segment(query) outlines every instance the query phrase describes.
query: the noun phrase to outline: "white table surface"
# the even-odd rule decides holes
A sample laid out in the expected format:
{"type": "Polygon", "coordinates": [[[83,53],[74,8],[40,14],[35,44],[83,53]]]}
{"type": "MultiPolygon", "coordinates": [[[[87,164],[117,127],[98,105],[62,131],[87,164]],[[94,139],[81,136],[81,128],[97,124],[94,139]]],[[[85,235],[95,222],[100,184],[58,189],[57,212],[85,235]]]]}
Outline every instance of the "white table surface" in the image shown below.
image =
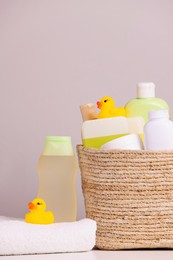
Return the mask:
{"type": "Polygon", "coordinates": [[[92,250],[94,251],[79,253],[66,253],[56,254],[38,255],[34,255],[8,256],[4,256],[0,257],[0,260],[31,260],[62,260],[145,260],[143,259],[150,260],[173,260],[173,250],[132,250],[116,251],[112,251],[92,250]]]}

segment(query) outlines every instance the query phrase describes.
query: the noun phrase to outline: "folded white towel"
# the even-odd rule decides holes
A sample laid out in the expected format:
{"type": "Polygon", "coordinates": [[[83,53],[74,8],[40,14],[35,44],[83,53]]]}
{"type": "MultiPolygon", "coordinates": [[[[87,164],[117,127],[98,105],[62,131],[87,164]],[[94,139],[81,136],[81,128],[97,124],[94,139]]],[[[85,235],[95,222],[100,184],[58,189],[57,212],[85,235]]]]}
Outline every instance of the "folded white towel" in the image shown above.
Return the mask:
{"type": "Polygon", "coordinates": [[[0,217],[0,255],[33,254],[67,252],[75,252],[88,251],[92,249],[95,245],[96,233],[96,221],[89,219],[85,219],[75,222],[57,223],[46,225],[37,225],[25,223],[23,220],[13,219],[4,217],[0,217]]]}

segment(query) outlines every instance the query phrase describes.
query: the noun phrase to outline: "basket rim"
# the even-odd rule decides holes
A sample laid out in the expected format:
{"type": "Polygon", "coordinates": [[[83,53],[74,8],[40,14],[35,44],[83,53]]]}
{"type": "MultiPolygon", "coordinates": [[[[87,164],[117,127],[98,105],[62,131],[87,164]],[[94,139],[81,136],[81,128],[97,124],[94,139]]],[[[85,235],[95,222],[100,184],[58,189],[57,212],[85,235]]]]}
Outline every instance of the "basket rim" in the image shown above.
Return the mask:
{"type": "Polygon", "coordinates": [[[76,147],[78,151],[81,150],[88,152],[90,152],[96,154],[115,154],[119,153],[126,154],[144,154],[142,155],[147,154],[145,155],[150,154],[150,155],[153,154],[157,154],[159,155],[164,154],[168,155],[169,154],[173,155],[173,150],[131,150],[125,149],[127,150],[123,149],[115,149],[103,150],[95,148],[91,148],[85,147],[85,146],[81,144],[77,144],[76,147]]]}

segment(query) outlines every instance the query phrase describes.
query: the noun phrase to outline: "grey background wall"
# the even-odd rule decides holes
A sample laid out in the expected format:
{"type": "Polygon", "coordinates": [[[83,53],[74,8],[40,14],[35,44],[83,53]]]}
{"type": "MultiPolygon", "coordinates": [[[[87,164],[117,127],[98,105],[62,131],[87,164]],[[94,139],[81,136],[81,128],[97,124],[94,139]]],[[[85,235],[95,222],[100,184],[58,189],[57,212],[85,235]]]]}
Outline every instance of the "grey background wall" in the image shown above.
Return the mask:
{"type": "MultiPolygon", "coordinates": [[[[141,81],[153,81],[157,84],[156,95],[167,100],[173,112],[173,97],[172,93],[173,79],[173,0],[94,0],[90,1],[76,0],[71,1],[61,0],[0,0],[0,215],[23,217],[27,209],[27,202],[36,196],[38,183],[37,174],[37,162],[43,146],[46,135],[72,135],[74,150],[77,143],[81,143],[80,133],[82,121],[78,105],[90,102],[95,102],[105,95],[111,95],[117,101],[117,106],[123,105],[136,94],[136,82],[141,81]]],[[[84,217],[84,208],[81,187],[80,175],[78,171],[77,182],[78,206],[78,219],[84,217]]]]}

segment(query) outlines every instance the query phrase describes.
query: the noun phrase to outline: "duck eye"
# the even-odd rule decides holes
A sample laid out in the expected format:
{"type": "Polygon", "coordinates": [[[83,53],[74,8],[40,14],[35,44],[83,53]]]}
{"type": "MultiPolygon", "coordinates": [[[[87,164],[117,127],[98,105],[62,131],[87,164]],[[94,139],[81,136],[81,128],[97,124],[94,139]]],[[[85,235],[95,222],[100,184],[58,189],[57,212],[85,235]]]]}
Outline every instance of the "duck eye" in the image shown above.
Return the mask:
{"type": "Polygon", "coordinates": [[[42,204],[38,202],[37,205],[41,205],[42,204]]]}
{"type": "Polygon", "coordinates": [[[105,102],[105,103],[109,100],[107,99],[103,101],[105,102]]]}

